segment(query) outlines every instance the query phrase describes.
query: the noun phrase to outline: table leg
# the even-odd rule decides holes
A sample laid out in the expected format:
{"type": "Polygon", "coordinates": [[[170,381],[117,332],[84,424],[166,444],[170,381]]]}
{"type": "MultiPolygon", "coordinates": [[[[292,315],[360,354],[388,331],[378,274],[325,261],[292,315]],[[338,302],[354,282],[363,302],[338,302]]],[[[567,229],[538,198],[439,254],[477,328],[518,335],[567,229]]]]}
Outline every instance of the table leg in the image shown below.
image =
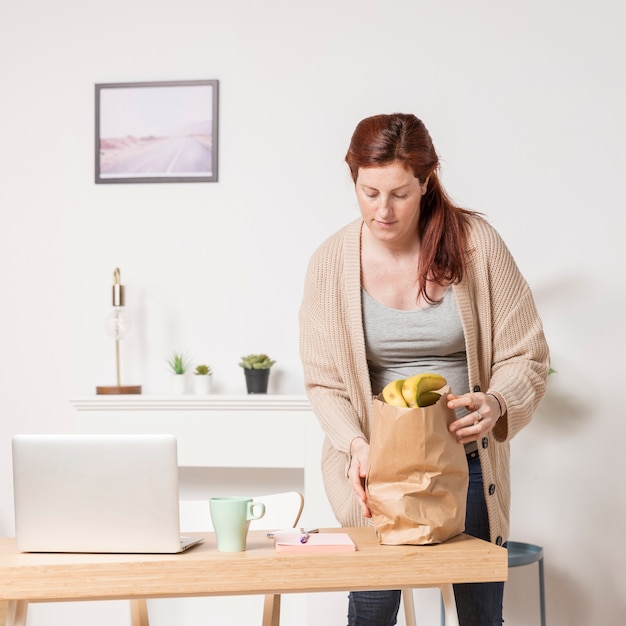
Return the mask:
{"type": "Polygon", "coordinates": [[[445,622],[446,626],[459,626],[459,621],[456,606],[453,588],[452,584],[441,585],[442,600],[443,600],[445,615],[445,622]]]}
{"type": "Polygon", "coordinates": [[[415,610],[413,592],[412,588],[403,588],[401,591],[403,602],[406,626],[416,626],[415,610]]]}
{"type": "Polygon", "coordinates": [[[264,606],[262,626],[279,626],[280,622],[280,610],[281,596],[278,594],[274,594],[270,595],[266,595],[264,599],[264,606]]]}
{"type": "Polygon", "coordinates": [[[146,598],[130,599],[131,609],[131,622],[132,626],[149,626],[149,621],[147,603],[146,598]]]}
{"type": "Polygon", "coordinates": [[[26,626],[27,620],[28,601],[24,600],[10,600],[8,603],[6,621],[6,626],[26,626]]]}

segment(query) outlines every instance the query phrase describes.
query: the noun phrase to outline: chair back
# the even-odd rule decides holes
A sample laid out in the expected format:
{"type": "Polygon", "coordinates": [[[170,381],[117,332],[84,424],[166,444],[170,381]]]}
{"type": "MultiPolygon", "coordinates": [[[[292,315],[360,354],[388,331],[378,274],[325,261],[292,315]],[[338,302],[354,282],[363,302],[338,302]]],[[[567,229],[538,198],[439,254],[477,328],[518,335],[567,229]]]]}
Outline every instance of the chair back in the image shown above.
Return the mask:
{"type": "MultiPolygon", "coordinates": [[[[296,491],[292,491],[265,495],[253,496],[254,500],[264,503],[267,511],[264,516],[258,520],[251,521],[250,530],[273,530],[296,527],[300,518],[303,509],[304,499],[301,493],[296,491]]],[[[182,533],[189,532],[213,531],[208,500],[180,500],[180,529],[182,533]]]]}

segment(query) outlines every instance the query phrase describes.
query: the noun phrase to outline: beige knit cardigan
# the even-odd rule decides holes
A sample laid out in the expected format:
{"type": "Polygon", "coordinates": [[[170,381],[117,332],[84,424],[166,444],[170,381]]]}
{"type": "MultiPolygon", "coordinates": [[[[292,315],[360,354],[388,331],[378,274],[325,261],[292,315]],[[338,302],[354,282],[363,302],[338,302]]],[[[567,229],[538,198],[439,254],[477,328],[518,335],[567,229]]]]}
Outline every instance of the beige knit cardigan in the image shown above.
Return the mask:
{"type": "MultiPolygon", "coordinates": [[[[484,220],[472,217],[469,241],[466,273],[462,282],[453,287],[465,335],[470,390],[500,392],[508,409],[491,433],[478,442],[492,542],[500,544],[508,539],[510,502],[509,440],[527,424],[544,393],[549,363],[549,351],[531,292],[506,245],[496,231],[484,220]]],[[[372,393],[367,365],[361,305],[360,248],[362,221],[360,217],[326,240],[313,255],[308,267],[300,313],[300,349],[308,398],[325,434],[322,456],[322,471],[326,492],[337,520],[344,526],[367,525],[347,477],[350,445],[355,437],[369,438],[372,415],[372,393]]]]}

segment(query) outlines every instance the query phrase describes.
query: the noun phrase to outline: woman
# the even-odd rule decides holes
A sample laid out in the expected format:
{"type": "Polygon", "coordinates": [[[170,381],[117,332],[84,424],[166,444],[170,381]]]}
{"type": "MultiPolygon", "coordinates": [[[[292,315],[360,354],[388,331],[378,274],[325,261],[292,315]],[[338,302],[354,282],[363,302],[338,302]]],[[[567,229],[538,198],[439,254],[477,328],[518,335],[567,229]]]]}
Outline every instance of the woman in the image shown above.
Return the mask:
{"type": "MultiPolygon", "coordinates": [[[[470,478],[465,532],[502,546],[508,537],[510,496],[509,441],[528,423],[545,390],[549,358],[548,349],[530,289],[498,233],[476,213],[454,206],[437,178],[438,158],[426,127],[415,115],[393,114],[366,118],[356,126],[346,158],[355,186],[361,217],[332,236],[314,253],[308,268],[300,315],[301,353],[308,397],[325,433],[322,463],[325,486],[334,514],[343,526],[368,525],[369,512],[363,483],[367,472],[373,396],[378,394],[387,382],[423,371],[434,371],[446,377],[453,393],[448,396],[448,406],[457,411],[457,419],[449,428],[466,451],[470,478]]],[[[455,585],[457,605],[461,626],[488,626],[502,623],[503,583],[455,585]]],[[[348,614],[349,626],[393,626],[400,602],[400,591],[350,592],[348,614]]]]}

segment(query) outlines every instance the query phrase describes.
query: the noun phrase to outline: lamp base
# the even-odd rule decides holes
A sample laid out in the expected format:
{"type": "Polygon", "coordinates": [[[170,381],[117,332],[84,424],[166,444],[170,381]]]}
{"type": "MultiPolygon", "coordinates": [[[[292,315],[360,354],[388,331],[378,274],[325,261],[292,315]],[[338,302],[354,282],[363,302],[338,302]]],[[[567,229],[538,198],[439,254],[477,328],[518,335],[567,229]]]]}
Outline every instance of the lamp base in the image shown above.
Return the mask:
{"type": "Polygon", "coordinates": [[[141,385],[136,385],[132,386],[96,386],[96,394],[101,395],[122,395],[141,394],[142,390],[141,385]]]}

